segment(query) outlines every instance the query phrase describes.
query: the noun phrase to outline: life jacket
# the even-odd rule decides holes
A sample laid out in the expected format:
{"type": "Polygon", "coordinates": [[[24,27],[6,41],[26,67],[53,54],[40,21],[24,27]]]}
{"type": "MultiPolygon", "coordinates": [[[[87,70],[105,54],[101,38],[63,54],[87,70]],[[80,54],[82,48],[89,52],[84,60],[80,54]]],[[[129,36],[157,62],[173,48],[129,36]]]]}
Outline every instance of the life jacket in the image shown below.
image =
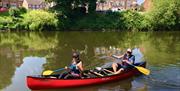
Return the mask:
{"type": "MultiPolygon", "coordinates": [[[[132,62],[134,65],[135,57],[134,55],[129,55],[129,57],[126,53],[123,57],[123,60],[128,60],[130,62],[132,60],[134,62],[132,62]],[[133,59],[131,59],[131,58],[132,58],[133,59]]],[[[123,65],[128,65],[128,63],[124,62],[123,61],[123,65]]]]}
{"type": "Polygon", "coordinates": [[[71,73],[76,74],[80,74],[80,71],[77,66],[81,61],[76,64],[71,64],[71,73]]]}

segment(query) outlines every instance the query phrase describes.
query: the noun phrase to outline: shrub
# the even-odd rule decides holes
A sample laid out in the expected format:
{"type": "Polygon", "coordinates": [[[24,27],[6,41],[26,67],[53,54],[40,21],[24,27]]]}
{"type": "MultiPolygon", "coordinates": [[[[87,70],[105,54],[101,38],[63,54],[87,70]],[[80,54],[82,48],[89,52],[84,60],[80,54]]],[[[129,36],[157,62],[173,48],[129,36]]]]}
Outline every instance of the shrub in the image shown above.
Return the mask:
{"type": "Polygon", "coordinates": [[[21,29],[21,23],[19,18],[5,17],[0,17],[0,29],[2,30],[6,29],[4,30],[16,30],[21,29]]]}
{"type": "Polygon", "coordinates": [[[17,8],[12,7],[12,8],[9,9],[9,15],[12,17],[19,17],[20,15],[21,14],[19,9],[17,8]]]}
{"type": "Polygon", "coordinates": [[[88,15],[79,19],[75,21],[74,22],[71,28],[74,29],[84,29],[93,30],[97,30],[112,29],[116,29],[117,21],[117,17],[119,16],[114,14],[114,15],[107,14],[98,13],[94,14],[88,15]]]}
{"type": "Polygon", "coordinates": [[[27,9],[23,7],[19,7],[20,13],[22,14],[27,13],[27,9]]]}
{"type": "Polygon", "coordinates": [[[29,12],[24,15],[23,24],[25,27],[25,29],[30,30],[41,30],[39,31],[44,30],[52,30],[57,28],[58,24],[58,19],[57,19],[55,14],[45,11],[41,10],[33,10],[29,12]]]}
{"type": "Polygon", "coordinates": [[[130,10],[122,12],[122,14],[120,18],[121,25],[118,25],[122,28],[124,29],[122,30],[130,30],[135,31],[133,30],[137,31],[140,30],[138,31],[146,29],[148,25],[148,21],[146,20],[145,16],[135,11],[131,11],[130,10]]]}
{"type": "Polygon", "coordinates": [[[180,11],[179,4],[180,6],[180,2],[177,0],[153,0],[153,7],[149,13],[149,17],[151,21],[152,27],[153,25],[155,30],[160,30],[171,29],[176,25],[178,24],[180,13],[177,13],[180,11]]]}

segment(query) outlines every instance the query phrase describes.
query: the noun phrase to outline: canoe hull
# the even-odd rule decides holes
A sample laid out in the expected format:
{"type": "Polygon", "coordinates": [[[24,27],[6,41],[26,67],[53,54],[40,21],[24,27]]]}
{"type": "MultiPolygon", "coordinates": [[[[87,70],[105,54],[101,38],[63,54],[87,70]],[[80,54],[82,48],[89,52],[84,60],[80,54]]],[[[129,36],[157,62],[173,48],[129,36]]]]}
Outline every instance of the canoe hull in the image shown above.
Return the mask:
{"type": "MultiPolygon", "coordinates": [[[[140,73],[137,69],[133,68],[132,70],[127,71],[120,74],[110,76],[102,77],[93,78],[77,79],[65,79],[49,78],[42,78],[30,76],[27,76],[27,85],[30,89],[34,90],[45,89],[53,89],[62,88],[77,87],[82,86],[93,85],[105,83],[115,81],[124,79],[129,78],[138,74],[140,74],[140,73]]],[[[142,64],[138,66],[140,66],[145,67],[146,63],[145,62],[142,64]]]]}

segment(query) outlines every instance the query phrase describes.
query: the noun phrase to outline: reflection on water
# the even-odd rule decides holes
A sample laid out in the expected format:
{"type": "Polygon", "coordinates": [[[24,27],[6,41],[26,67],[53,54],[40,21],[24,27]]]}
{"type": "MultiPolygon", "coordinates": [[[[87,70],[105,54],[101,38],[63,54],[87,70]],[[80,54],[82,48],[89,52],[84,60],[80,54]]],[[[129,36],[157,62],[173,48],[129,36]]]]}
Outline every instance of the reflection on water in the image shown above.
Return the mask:
{"type": "Polygon", "coordinates": [[[105,84],[96,85],[90,86],[81,87],[75,88],[71,88],[61,89],[47,90],[33,90],[36,91],[128,91],[132,89],[130,88],[132,88],[134,84],[138,84],[133,82],[133,78],[129,78],[131,79],[121,80],[123,81],[112,82],[105,84]]]}
{"type": "Polygon", "coordinates": [[[16,67],[16,69],[14,75],[11,80],[12,80],[12,81],[11,85],[10,85],[3,89],[3,91],[26,91],[28,89],[26,85],[26,76],[31,75],[38,75],[42,73],[43,68],[42,68],[43,66],[42,65],[47,61],[43,58],[35,57],[27,57],[23,59],[23,63],[20,67],[16,67]]]}
{"type": "Polygon", "coordinates": [[[75,91],[118,91],[120,90],[125,91],[129,90],[136,91],[146,91],[171,90],[178,91],[180,86],[180,36],[180,32],[141,32],[137,33],[123,32],[25,32],[23,33],[9,32],[7,33],[0,33],[0,71],[2,75],[0,75],[0,90],[11,91],[17,90],[18,91],[25,91],[29,90],[26,85],[25,77],[28,75],[32,75],[41,74],[42,71],[50,69],[53,70],[63,67],[70,64],[71,58],[72,50],[78,50],[81,54],[81,58],[83,62],[86,69],[96,68],[94,66],[101,66],[105,67],[110,66],[113,60],[108,57],[108,55],[113,54],[123,54],[127,48],[133,48],[133,53],[136,58],[136,63],[145,59],[148,63],[147,67],[152,71],[151,76],[144,76],[136,77],[121,81],[100,85],[87,87],[68,89],[62,89],[60,90],[75,91]]]}

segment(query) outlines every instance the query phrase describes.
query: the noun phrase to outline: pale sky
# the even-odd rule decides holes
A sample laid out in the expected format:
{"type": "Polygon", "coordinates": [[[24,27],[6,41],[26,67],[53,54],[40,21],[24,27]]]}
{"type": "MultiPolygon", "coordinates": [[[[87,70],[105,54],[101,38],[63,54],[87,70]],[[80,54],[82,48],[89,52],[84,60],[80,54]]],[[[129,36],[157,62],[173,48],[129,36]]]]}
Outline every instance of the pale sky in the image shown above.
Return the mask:
{"type": "Polygon", "coordinates": [[[145,1],[143,0],[137,0],[137,3],[140,5],[145,1]]]}

